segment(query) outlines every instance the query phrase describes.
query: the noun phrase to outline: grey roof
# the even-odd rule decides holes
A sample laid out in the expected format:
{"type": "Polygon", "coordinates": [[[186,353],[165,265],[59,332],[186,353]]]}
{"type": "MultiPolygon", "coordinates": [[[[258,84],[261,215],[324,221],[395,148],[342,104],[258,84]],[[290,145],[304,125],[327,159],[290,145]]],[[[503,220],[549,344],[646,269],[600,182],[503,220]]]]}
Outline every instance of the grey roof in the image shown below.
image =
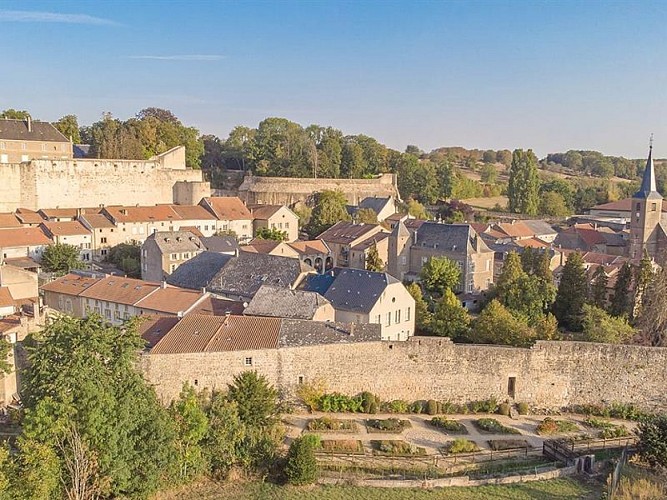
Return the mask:
{"type": "Polygon", "coordinates": [[[69,140],[50,123],[33,120],[31,120],[31,129],[29,132],[27,120],[9,119],[0,119],[0,139],[49,142],[69,142],[69,140]]]}
{"type": "Polygon", "coordinates": [[[231,258],[227,264],[214,276],[208,287],[211,292],[248,298],[252,298],[262,285],[267,284],[286,288],[290,288],[295,284],[302,273],[315,272],[312,267],[302,263],[299,259],[271,255],[246,252],[240,252],[238,256],[231,258]]]}
{"type": "Polygon", "coordinates": [[[333,273],[333,280],[329,281],[329,285],[325,290],[324,287],[328,281],[323,278],[319,279],[308,280],[305,289],[321,292],[329,300],[335,309],[344,310],[352,312],[369,313],[389,284],[400,283],[400,281],[387,273],[353,269],[334,268],[333,273]]]}
{"type": "Polygon", "coordinates": [[[210,282],[213,278],[227,262],[234,256],[213,252],[204,251],[193,258],[183,263],[167,278],[167,282],[172,285],[192,289],[200,289],[208,286],[210,282]]]}
{"type": "Polygon", "coordinates": [[[237,240],[232,236],[212,236],[210,237],[200,237],[200,240],[208,251],[222,253],[235,253],[239,248],[237,240]]]}
{"type": "Polygon", "coordinates": [[[85,158],[89,157],[91,145],[87,144],[74,144],[73,147],[73,154],[74,158],[85,158]]]}
{"type": "Polygon", "coordinates": [[[391,234],[396,237],[410,237],[410,233],[403,221],[398,221],[400,222],[396,223],[393,229],[391,234]]]}
{"type": "Polygon", "coordinates": [[[244,315],[259,316],[266,316],[307,320],[312,319],[314,315],[320,307],[330,304],[328,300],[316,292],[301,290],[293,290],[271,285],[262,285],[251,300],[248,306],[244,311],[244,315]]]}
{"type": "Polygon", "coordinates": [[[476,234],[469,224],[445,224],[433,222],[425,222],[419,228],[416,233],[415,246],[437,249],[441,249],[445,251],[457,252],[465,254],[472,250],[472,240],[476,234]]]}
{"type": "Polygon", "coordinates": [[[326,344],[381,341],[381,324],[366,324],[310,321],[287,319],[283,319],[281,323],[279,343],[279,347],[294,347],[326,344]]]}
{"type": "Polygon", "coordinates": [[[369,209],[373,210],[378,215],[386,205],[391,201],[391,197],[366,197],[359,203],[358,207],[360,208],[369,209]]]}
{"type": "Polygon", "coordinates": [[[534,232],[536,236],[554,234],[558,234],[554,227],[545,221],[541,220],[524,220],[523,223],[527,226],[534,232]]]}
{"type": "Polygon", "coordinates": [[[662,199],[662,196],[657,192],[655,171],[652,156],[652,144],[650,147],[646,165],[642,180],[642,183],[638,192],[634,194],[633,198],[644,199],[662,199]]]}
{"type": "Polygon", "coordinates": [[[323,296],[329,288],[333,283],[335,279],[333,271],[325,274],[312,274],[307,276],[304,281],[300,286],[300,290],[301,289],[308,291],[316,292],[323,296]]]}
{"type": "Polygon", "coordinates": [[[194,252],[202,250],[204,247],[199,238],[189,231],[159,231],[150,235],[145,241],[153,240],[164,254],[167,254],[173,252],[194,252]]]}

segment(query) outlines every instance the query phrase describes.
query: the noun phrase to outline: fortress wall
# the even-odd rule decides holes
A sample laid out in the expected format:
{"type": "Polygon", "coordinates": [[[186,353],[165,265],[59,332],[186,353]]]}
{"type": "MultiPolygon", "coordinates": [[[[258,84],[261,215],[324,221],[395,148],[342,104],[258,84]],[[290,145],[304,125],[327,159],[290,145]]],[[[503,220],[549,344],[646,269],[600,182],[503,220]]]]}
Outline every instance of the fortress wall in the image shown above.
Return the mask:
{"type": "Polygon", "coordinates": [[[19,206],[21,201],[21,168],[20,164],[2,164],[0,167],[0,212],[8,212],[19,206]]]}
{"type": "Polygon", "coordinates": [[[375,196],[381,197],[392,196],[399,200],[399,195],[396,186],[396,178],[394,174],[383,174],[377,178],[369,179],[284,178],[247,175],[239,188],[239,197],[248,204],[278,204],[293,205],[298,202],[308,202],[314,193],[324,190],[341,190],[345,195],[349,204],[357,205],[364,197],[375,196]]]}
{"type": "Polygon", "coordinates": [[[447,339],[417,338],[404,342],[380,342],[285,348],[276,350],[160,355],[145,354],[141,361],[147,379],[154,384],[161,398],[168,401],[178,396],[184,382],[197,380],[198,388],[225,388],[235,375],[250,368],[262,373],[286,395],[293,395],[300,375],[306,382],[321,378],[330,390],[353,395],[368,389],[386,400],[397,399],[413,400],[433,398],[461,403],[494,397],[501,401],[508,399],[508,377],[516,377],[515,401],[541,407],[556,408],[572,404],[615,402],[633,403],[647,409],[667,409],[667,348],[650,348],[574,342],[539,342],[531,349],[481,345],[455,345],[447,339]],[[253,357],[253,367],[248,367],[243,364],[246,357],[253,357]]]}

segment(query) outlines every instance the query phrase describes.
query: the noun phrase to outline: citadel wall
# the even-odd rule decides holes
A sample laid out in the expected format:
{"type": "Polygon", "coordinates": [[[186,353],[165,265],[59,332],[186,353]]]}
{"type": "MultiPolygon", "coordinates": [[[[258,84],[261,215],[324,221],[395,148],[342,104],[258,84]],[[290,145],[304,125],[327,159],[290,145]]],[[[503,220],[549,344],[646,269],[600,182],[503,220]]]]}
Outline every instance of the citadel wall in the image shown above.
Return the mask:
{"type": "Polygon", "coordinates": [[[166,402],[178,396],[184,382],[196,384],[197,388],[225,388],[235,375],[249,369],[257,370],[288,396],[293,396],[300,376],[306,382],[318,379],[325,381],[329,390],[352,394],[368,390],[387,400],[397,399],[414,400],[431,398],[461,403],[494,397],[501,401],[509,399],[508,388],[510,376],[515,378],[515,401],[528,403],[537,407],[556,408],[572,404],[605,403],[618,402],[635,404],[646,409],[667,409],[667,348],[655,348],[574,342],[557,342],[539,341],[531,349],[483,345],[456,345],[447,339],[417,337],[405,342],[381,342],[325,345],[267,350],[159,355],[145,354],[142,358],[142,368],[147,379],[154,384],[160,397],[166,402]],[[245,366],[245,360],[252,357],[252,366],[245,366]]]}
{"type": "Polygon", "coordinates": [[[396,184],[396,174],[384,174],[372,179],[291,178],[284,178],[256,176],[249,174],[244,179],[238,190],[238,195],[246,204],[282,204],[291,206],[298,202],[309,202],[313,194],[325,190],[339,190],[343,192],[348,202],[353,205],[357,205],[362,199],[371,196],[385,197],[392,196],[396,199],[400,199],[396,184]]]}

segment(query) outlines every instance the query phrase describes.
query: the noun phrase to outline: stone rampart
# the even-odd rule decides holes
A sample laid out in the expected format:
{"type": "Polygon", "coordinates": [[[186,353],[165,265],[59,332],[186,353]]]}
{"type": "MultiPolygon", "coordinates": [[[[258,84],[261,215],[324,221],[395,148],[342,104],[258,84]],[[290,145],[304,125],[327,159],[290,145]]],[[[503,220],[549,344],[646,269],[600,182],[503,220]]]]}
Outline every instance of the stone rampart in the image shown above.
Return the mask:
{"type": "Polygon", "coordinates": [[[494,397],[501,401],[511,398],[509,392],[510,378],[514,378],[514,400],[540,407],[553,408],[576,404],[622,402],[635,404],[643,408],[667,410],[667,348],[656,348],[573,342],[538,342],[530,349],[483,345],[458,345],[444,339],[417,337],[405,342],[379,342],[284,348],[267,350],[159,355],[145,354],[142,359],[143,372],[163,400],[168,401],[177,396],[186,381],[200,388],[225,388],[235,375],[249,369],[256,369],[288,396],[293,396],[300,377],[306,382],[318,379],[325,381],[329,390],[354,395],[367,389],[386,400],[397,399],[414,400],[431,398],[461,403],[494,397]],[[245,366],[245,358],[252,358],[252,366],[245,366]]]}
{"type": "Polygon", "coordinates": [[[238,196],[248,204],[282,204],[291,206],[298,202],[310,202],[315,193],[325,190],[339,190],[343,192],[348,202],[353,205],[357,205],[362,199],[373,196],[382,197],[392,196],[396,199],[400,199],[396,185],[396,174],[384,174],[372,179],[291,178],[265,177],[248,174],[238,189],[238,196]]]}

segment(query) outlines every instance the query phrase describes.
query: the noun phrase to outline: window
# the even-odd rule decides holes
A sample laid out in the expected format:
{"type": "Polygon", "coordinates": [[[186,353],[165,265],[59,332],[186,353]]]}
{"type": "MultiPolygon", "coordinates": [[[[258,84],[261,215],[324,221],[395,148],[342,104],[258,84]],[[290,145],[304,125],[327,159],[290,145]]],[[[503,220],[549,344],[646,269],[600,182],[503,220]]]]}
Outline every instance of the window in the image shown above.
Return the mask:
{"type": "Polygon", "coordinates": [[[656,210],[657,212],[657,203],[652,203],[651,206],[651,211],[655,212],[656,210]]]}
{"type": "Polygon", "coordinates": [[[130,316],[128,312],[124,312],[123,315],[123,319],[125,320],[129,320],[130,316]]]}
{"type": "Polygon", "coordinates": [[[58,297],[58,305],[59,309],[63,310],[63,297],[64,296],[60,295],[58,297]]]}
{"type": "Polygon", "coordinates": [[[640,211],[641,207],[641,203],[639,201],[636,205],[636,210],[639,211],[640,211]]]}
{"type": "Polygon", "coordinates": [[[386,316],[386,321],[385,326],[390,326],[391,324],[391,312],[388,312],[386,316]]]}
{"type": "Polygon", "coordinates": [[[252,357],[246,357],[244,360],[244,365],[247,366],[252,366],[252,357]]]}
{"type": "Polygon", "coordinates": [[[209,226],[208,225],[204,225],[204,230],[207,231],[209,230],[209,226]]]}
{"type": "Polygon", "coordinates": [[[405,256],[401,256],[401,260],[400,258],[401,265],[406,265],[407,262],[407,258],[405,256]]]}
{"type": "Polygon", "coordinates": [[[22,143],[21,145],[21,149],[24,150],[26,150],[26,143],[22,143]]]}
{"type": "Polygon", "coordinates": [[[289,222],[285,222],[284,225],[285,229],[289,229],[289,222]]]}
{"type": "Polygon", "coordinates": [[[177,268],[177,264],[170,264],[170,273],[173,273],[176,269],[177,268]]]}
{"type": "Polygon", "coordinates": [[[401,317],[401,313],[400,309],[395,311],[395,323],[400,323],[401,317]]]}
{"type": "Polygon", "coordinates": [[[111,318],[111,310],[105,308],[105,317],[109,319],[111,318]]]}
{"type": "Polygon", "coordinates": [[[143,255],[146,259],[147,255],[147,250],[145,249],[143,249],[143,255]]]}
{"type": "Polygon", "coordinates": [[[491,262],[490,260],[486,260],[485,265],[485,269],[486,271],[490,271],[491,266],[491,262]]]}
{"type": "Polygon", "coordinates": [[[41,147],[41,149],[44,153],[47,149],[47,145],[46,144],[42,144],[41,147]]]}
{"type": "Polygon", "coordinates": [[[72,301],[69,299],[67,299],[65,303],[65,310],[68,312],[72,312],[73,310],[72,305],[72,301]]]}
{"type": "Polygon", "coordinates": [[[381,324],[381,315],[377,315],[376,319],[376,323],[379,324],[381,324]]]}
{"type": "Polygon", "coordinates": [[[508,396],[511,398],[515,398],[516,386],[516,377],[509,377],[508,382],[508,396]]]}
{"type": "Polygon", "coordinates": [[[298,378],[298,384],[301,385],[304,383],[304,377],[303,375],[299,375],[298,378]]]}
{"type": "Polygon", "coordinates": [[[190,254],[187,252],[182,254],[182,259],[186,260],[190,258],[190,254]]]}
{"type": "Polygon", "coordinates": [[[424,256],[422,256],[421,261],[422,265],[425,265],[428,261],[428,257],[424,256]]]}
{"type": "Polygon", "coordinates": [[[101,251],[101,255],[106,256],[108,252],[108,250],[106,249],[102,249],[101,251]]]}
{"type": "Polygon", "coordinates": [[[120,320],[120,311],[116,310],[115,312],[114,310],[114,319],[116,320],[120,320]]]}
{"type": "Polygon", "coordinates": [[[276,224],[275,223],[271,223],[271,229],[275,229],[276,228],[276,224]]]}
{"type": "Polygon", "coordinates": [[[176,253],[172,253],[170,256],[170,260],[178,260],[178,254],[176,253]]]}
{"type": "Polygon", "coordinates": [[[406,321],[410,321],[411,317],[411,309],[412,308],[408,307],[406,313],[406,321]]]}

